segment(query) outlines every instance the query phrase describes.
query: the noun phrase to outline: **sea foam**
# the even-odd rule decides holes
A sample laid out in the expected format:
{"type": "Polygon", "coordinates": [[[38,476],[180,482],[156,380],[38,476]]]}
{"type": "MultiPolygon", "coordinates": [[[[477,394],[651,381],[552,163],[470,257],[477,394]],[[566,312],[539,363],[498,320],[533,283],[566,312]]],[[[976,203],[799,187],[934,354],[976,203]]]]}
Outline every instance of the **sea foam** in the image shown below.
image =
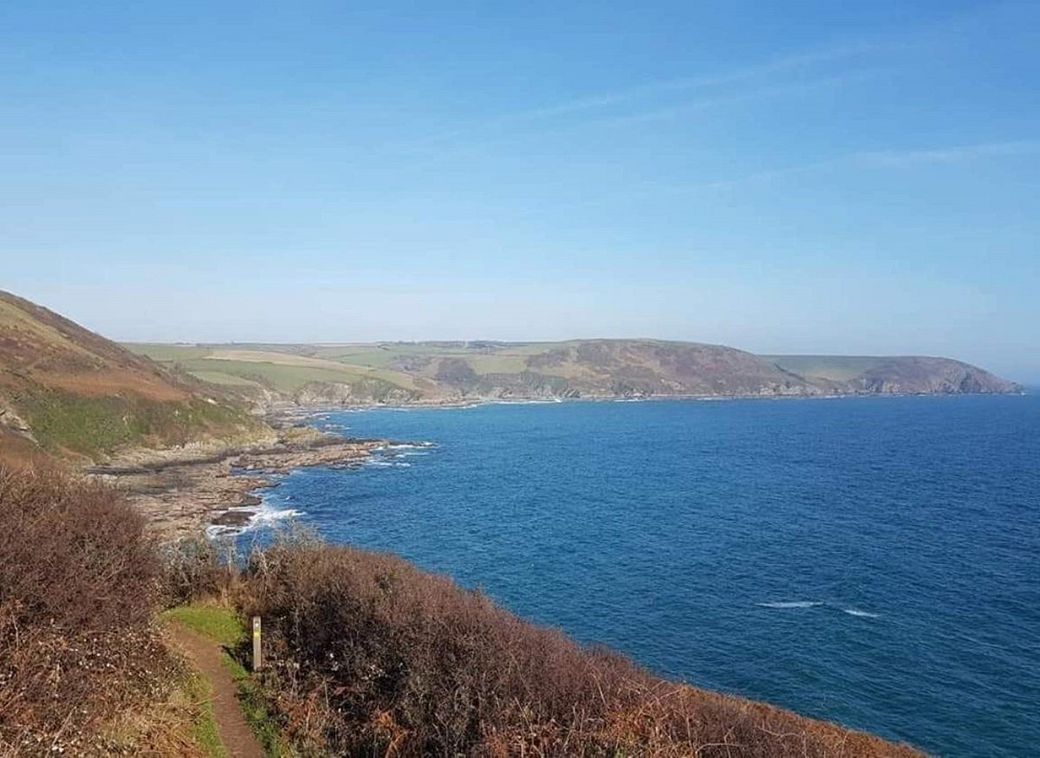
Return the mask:
{"type": "Polygon", "coordinates": [[[878,618],[880,614],[864,611],[853,608],[843,608],[843,612],[850,615],[858,617],[871,618],[878,618]]]}

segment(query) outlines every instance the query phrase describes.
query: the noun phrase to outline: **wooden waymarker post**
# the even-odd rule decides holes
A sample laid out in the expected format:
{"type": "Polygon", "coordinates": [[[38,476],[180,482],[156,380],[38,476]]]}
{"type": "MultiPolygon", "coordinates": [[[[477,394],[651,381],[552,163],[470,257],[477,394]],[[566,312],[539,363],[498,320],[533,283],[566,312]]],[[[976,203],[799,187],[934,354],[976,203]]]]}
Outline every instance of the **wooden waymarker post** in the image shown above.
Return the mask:
{"type": "Polygon", "coordinates": [[[253,671],[259,671],[262,666],[261,635],[261,618],[255,615],[252,620],[253,665],[252,667],[253,671]]]}

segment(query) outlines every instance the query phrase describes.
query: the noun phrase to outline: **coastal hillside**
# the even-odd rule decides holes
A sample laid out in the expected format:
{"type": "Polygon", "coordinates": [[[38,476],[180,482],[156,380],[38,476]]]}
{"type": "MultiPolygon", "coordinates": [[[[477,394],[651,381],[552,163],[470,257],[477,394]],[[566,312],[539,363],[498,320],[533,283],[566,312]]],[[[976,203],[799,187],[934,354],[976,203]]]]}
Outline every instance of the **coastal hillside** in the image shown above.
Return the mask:
{"type": "Polygon", "coordinates": [[[245,404],[190,376],[176,374],[168,368],[129,351],[51,311],[12,294],[0,291],[0,450],[6,458],[28,458],[41,454],[98,461],[125,447],[165,447],[199,441],[245,439],[264,434],[267,427],[249,413],[245,404]]]}
{"type": "Polygon", "coordinates": [[[128,345],[131,349],[209,382],[214,382],[253,399],[273,396],[299,404],[355,404],[360,403],[461,402],[491,399],[548,400],[565,398],[724,397],[762,397],[881,394],[1007,393],[1021,391],[1018,386],[977,367],[946,358],[912,357],[760,356],[726,346],[671,341],[604,339],[545,343],[509,343],[488,341],[322,345],[128,345]]]}
{"type": "Polygon", "coordinates": [[[975,366],[947,358],[914,356],[895,357],[875,356],[782,356],[763,356],[783,369],[804,376],[806,380],[840,394],[1003,394],[1021,392],[1021,387],[975,366]]]}

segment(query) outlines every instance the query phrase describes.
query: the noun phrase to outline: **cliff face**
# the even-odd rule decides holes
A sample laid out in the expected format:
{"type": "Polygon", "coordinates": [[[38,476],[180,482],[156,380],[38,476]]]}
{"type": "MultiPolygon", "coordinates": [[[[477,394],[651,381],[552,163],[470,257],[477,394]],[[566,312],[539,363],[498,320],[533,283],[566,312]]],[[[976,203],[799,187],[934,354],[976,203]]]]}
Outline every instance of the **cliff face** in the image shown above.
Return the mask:
{"type": "Polygon", "coordinates": [[[419,399],[419,393],[386,382],[374,381],[360,381],[352,383],[330,382],[313,382],[306,384],[292,394],[293,402],[300,405],[342,405],[379,403],[395,405],[411,403],[419,399]]]}

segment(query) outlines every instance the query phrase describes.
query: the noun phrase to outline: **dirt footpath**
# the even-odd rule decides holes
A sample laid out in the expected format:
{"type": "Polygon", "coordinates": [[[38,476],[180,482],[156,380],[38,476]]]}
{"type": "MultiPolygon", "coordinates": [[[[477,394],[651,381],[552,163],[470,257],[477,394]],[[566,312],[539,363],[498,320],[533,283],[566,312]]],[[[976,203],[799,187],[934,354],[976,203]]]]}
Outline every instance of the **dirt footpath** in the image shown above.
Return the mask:
{"type": "Polygon", "coordinates": [[[207,677],[213,687],[213,709],[220,736],[229,756],[233,758],[264,758],[264,752],[251,730],[244,717],[236,696],[236,686],[229,671],[222,661],[223,650],[218,643],[198,634],[175,621],[168,626],[170,638],[188,657],[197,669],[207,677]]]}

